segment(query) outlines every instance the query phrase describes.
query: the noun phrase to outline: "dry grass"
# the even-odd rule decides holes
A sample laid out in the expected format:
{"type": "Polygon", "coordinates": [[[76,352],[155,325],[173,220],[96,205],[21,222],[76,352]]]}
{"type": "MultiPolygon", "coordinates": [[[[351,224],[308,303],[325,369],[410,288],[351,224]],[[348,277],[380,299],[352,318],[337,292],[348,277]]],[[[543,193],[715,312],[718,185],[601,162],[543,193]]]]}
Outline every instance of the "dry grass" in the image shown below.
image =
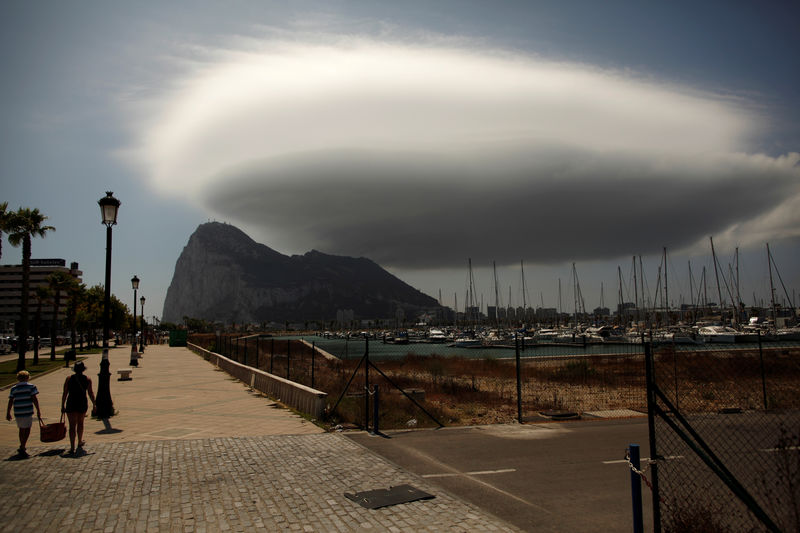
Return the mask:
{"type": "MultiPolygon", "coordinates": [[[[766,383],[768,408],[800,408],[800,349],[763,350],[764,382],[762,378],[762,358],[757,350],[745,351],[686,352],[661,349],[656,352],[656,378],[659,386],[687,412],[714,412],[724,408],[764,409],[764,385],[766,383]]],[[[409,355],[402,359],[374,362],[399,388],[424,390],[424,408],[445,426],[512,422],[517,419],[516,365],[513,360],[409,355]]],[[[582,412],[615,409],[646,410],[644,355],[639,353],[610,356],[523,358],[521,365],[522,416],[528,418],[548,409],[582,412]]],[[[231,357],[261,369],[326,392],[333,403],[342,395],[342,399],[329,420],[332,425],[341,423],[363,425],[365,404],[363,367],[358,360],[329,361],[318,355],[314,356],[313,385],[311,348],[299,341],[262,339],[257,346],[254,340],[231,350],[231,357]]],[[[380,390],[380,423],[383,428],[436,425],[428,416],[400,393],[374,369],[370,369],[370,388],[377,384],[380,390]]],[[[192,342],[214,350],[215,335],[193,335],[192,342]]]]}

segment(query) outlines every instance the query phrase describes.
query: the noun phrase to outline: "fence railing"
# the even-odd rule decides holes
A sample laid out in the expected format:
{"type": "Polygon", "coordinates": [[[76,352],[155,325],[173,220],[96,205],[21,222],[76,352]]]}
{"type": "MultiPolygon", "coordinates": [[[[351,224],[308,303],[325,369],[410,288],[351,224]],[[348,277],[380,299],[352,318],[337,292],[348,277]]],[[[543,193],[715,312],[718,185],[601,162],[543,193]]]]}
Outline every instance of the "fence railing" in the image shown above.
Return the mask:
{"type": "Polygon", "coordinates": [[[286,405],[317,418],[323,417],[327,404],[327,393],[264,371],[250,365],[232,359],[196,344],[189,343],[188,347],[232,376],[247,384],[251,387],[264,393],[286,405]]]}

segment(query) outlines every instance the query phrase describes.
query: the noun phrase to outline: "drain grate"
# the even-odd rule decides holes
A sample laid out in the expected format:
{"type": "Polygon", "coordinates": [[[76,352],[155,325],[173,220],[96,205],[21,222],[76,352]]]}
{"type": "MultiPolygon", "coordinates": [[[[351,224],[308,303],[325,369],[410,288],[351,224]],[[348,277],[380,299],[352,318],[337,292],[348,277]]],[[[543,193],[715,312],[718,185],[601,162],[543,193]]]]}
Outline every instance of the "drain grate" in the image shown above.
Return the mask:
{"type": "Polygon", "coordinates": [[[415,488],[407,484],[387,488],[358,492],[354,494],[350,493],[344,493],[344,496],[353,501],[358,503],[363,507],[370,509],[377,509],[383,507],[420,500],[433,499],[435,496],[415,488]]]}

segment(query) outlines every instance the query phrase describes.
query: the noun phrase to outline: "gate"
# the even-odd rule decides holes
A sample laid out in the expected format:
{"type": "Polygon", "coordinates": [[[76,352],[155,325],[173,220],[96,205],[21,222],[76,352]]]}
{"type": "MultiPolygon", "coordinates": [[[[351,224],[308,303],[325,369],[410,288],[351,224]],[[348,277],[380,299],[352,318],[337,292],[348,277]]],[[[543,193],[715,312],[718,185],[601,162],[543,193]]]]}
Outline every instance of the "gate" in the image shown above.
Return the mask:
{"type": "Polygon", "coordinates": [[[648,414],[649,419],[653,500],[655,531],[800,531],[800,358],[797,347],[784,346],[737,348],[733,344],[719,349],[694,349],[677,345],[657,345],[648,343],[645,348],[648,414]]]}

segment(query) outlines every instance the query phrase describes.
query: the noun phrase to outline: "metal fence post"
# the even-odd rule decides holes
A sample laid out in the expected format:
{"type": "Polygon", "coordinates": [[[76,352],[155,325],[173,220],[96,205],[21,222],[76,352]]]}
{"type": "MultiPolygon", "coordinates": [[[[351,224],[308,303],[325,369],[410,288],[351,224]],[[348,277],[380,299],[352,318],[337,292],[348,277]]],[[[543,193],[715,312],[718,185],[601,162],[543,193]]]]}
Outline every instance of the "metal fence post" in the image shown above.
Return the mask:
{"type": "Polygon", "coordinates": [[[244,365],[249,367],[248,362],[248,338],[244,338],[244,365]]]}
{"type": "Polygon", "coordinates": [[[654,533],[661,533],[660,493],[659,495],[657,451],[655,428],[655,409],[656,405],[654,359],[651,342],[643,343],[645,354],[646,394],[647,400],[648,422],[649,444],[651,460],[652,486],[652,495],[653,529],[654,533]]]}
{"type": "MultiPolygon", "coordinates": [[[[520,349],[518,336],[515,332],[515,348],[516,370],[516,383],[517,399],[518,423],[522,424],[522,410],[521,387],[521,372],[520,349]]],[[[523,344],[524,342],[524,336],[523,338],[523,344]]]]}
{"type": "Polygon", "coordinates": [[[291,346],[291,340],[287,340],[287,358],[286,367],[287,365],[286,372],[286,379],[290,381],[290,372],[291,346]]]}
{"type": "Polygon", "coordinates": [[[765,369],[763,357],[763,351],[761,335],[760,329],[757,333],[758,344],[759,352],[760,366],[762,385],[762,390],[764,410],[766,411],[768,408],[767,394],[766,387],[765,369]]]}
{"type": "Polygon", "coordinates": [[[640,455],[640,448],[638,444],[630,444],[628,449],[629,453],[629,461],[633,467],[630,472],[633,519],[633,529],[634,533],[643,533],[642,495],[641,478],[638,472],[641,472],[640,455]]]}
{"type": "Polygon", "coordinates": [[[373,418],[374,426],[373,433],[378,436],[379,432],[379,388],[376,383],[373,387],[373,418]]]}
{"type": "Polygon", "coordinates": [[[364,392],[365,396],[364,409],[364,429],[368,431],[369,425],[369,352],[369,340],[367,336],[365,336],[365,358],[364,375],[365,379],[364,392]]]}
{"type": "Polygon", "coordinates": [[[270,363],[270,373],[273,373],[273,369],[274,351],[274,347],[275,341],[274,337],[272,339],[271,337],[271,342],[270,363]]]}
{"type": "Polygon", "coordinates": [[[315,341],[312,342],[311,365],[311,388],[314,388],[315,384],[315,341]]]}

